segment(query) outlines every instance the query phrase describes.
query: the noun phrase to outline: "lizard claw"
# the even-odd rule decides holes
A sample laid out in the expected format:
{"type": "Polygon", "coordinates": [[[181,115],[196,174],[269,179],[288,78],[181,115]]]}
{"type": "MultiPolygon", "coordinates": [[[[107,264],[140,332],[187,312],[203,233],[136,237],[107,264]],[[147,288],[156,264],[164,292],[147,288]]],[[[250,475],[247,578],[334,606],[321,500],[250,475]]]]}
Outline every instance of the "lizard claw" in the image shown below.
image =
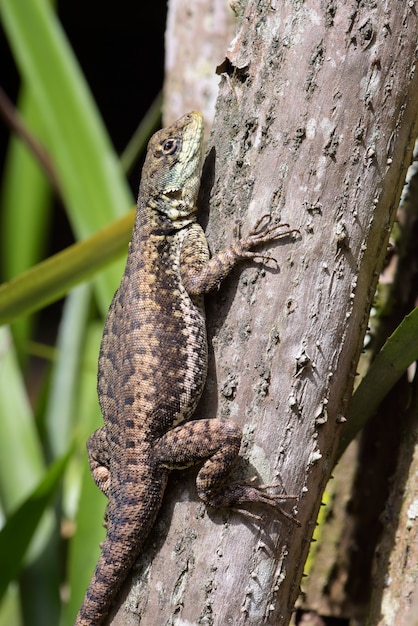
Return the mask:
{"type": "Polygon", "coordinates": [[[290,520],[298,526],[301,526],[301,524],[297,518],[290,514],[279,506],[279,501],[297,499],[297,495],[283,493],[275,494],[264,493],[266,490],[279,487],[283,489],[282,483],[272,483],[270,484],[266,484],[258,485],[254,488],[257,490],[260,500],[265,503],[275,507],[279,511],[281,515],[290,520]]]}
{"type": "Polygon", "coordinates": [[[263,518],[262,517],[262,516],[252,512],[247,509],[236,507],[230,507],[230,510],[234,512],[247,518],[249,518],[258,521],[256,522],[261,522],[263,518]]]}
{"type": "Polygon", "coordinates": [[[275,507],[285,518],[290,520],[294,523],[300,528],[301,524],[297,518],[280,507],[278,503],[279,501],[286,500],[297,499],[298,496],[291,494],[279,493],[281,494],[273,494],[263,493],[268,489],[278,487],[282,487],[281,483],[271,483],[273,484],[262,485],[258,485],[256,488],[259,493],[260,491],[260,500],[275,507]]]}
{"type": "MultiPolygon", "coordinates": [[[[272,217],[271,214],[263,214],[257,221],[251,231],[250,230],[250,235],[252,235],[265,231],[270,225],[272,221],[272,217]],[[262,225],[264,221],[265,223],[266,224],[262,225]]],[[[289,226],[289,224],[281,224],[277,222],[276,221],[276,226],[290,227],[289,226]]]]}
{"type": "MultiPolygon", "coordinates": [[[[272,496],[272,500],[268,499],[268,504],[273,505],[275,508],[282,516],[291,521],[299,527],[301,526],[300,521],[295,517],[280,507],[277,503],[274,496],[272,496]]],[[[243,508],[232,506],[230,510],[243,516],[257,521],[258,522],[262,521],[263,517],[253,512],[243,508]]],[[[288,498],[295,498],[296,496],[283,496],[288,498]]],[[[281,499],[283,498],[282,495],[277,497],[281,499]]]]}

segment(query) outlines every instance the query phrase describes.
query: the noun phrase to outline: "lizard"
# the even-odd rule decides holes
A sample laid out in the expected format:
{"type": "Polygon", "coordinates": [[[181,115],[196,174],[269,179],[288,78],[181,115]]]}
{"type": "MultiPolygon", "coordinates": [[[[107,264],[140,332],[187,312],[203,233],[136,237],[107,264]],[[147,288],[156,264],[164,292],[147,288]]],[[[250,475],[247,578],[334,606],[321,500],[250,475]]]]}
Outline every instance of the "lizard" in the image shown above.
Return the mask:
{"type": "Polygon", "coordinates": [[[155,133],[149,141],[140,184],[135,221],[124,274],[110,306],[101,343],[98,366],[98,396],[105,425],[92,434],[87,443],[88,458],[93,479],[108,498],[105,516],[106,537],[101,546],[101,553],[76,620],[76,626],[98,626],[104,623],[117,593],[139,554],[152,528],[161,505],[170,470],[203,462],[196,479],[198,496],[209,506],[237,508],[248,503],[261,503],[278,506],[278,500],[294,496],[274,495],[266,492],[266,487],[245,483],[228,484],[226,479],[239,452],[242,434],[240,429],[233,421],[215,418],[191,420],[205,384],[208,354],[203,295],[216,288],[236,264],[245,259],[272,258],[254,249],[292,231],[279,232],[282,225],[261,219],[247,236],[234,240],[229,247],[210,258],[206,237],[197,220],[196,202],[200,182],[203,136],[203,116],[192,111],[170,126],[155,133]]]}

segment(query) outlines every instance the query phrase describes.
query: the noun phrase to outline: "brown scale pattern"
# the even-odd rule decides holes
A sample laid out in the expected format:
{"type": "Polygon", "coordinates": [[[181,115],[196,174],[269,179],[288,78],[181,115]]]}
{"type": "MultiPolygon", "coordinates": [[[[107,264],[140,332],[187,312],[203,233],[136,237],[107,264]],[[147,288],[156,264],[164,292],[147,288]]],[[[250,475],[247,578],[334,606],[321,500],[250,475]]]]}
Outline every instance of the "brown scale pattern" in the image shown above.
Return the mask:
{"type": "Polygon", "coordinates": [[[196,479],[199,496],[211,506],[239,505],[248,502],[261,502],[277,506],[277,498],[249,485],[225,485],[225,480],[239,451],[242,432],[232,422],[217,419],[190,421],[203,389],[207,368],[207,347],[203,300],[203,294],[216,287],[238,261],[261,255],[250,251],[254,246],[274,240],[280,235],[277,225],[256,228],[248,237],[234,242],[231,247],[210,260],[205,235],[196,221],[195,203],[199,184],[203,121],[201,114],[192,112],[168,128],[160,131],[150,139],[140,187],[136,220],[124,275],[110,307],[101,344],[98,373],[98,394],[105,425],[90,437],[87,445],[91,472],[96,483],[108,497],[106,516],[106,535],[101,554],[76,621],[77,626],[92,626],[102,624],[118,591],[151,529],[161,504],[169,470],[204,461],[196,479]]]}

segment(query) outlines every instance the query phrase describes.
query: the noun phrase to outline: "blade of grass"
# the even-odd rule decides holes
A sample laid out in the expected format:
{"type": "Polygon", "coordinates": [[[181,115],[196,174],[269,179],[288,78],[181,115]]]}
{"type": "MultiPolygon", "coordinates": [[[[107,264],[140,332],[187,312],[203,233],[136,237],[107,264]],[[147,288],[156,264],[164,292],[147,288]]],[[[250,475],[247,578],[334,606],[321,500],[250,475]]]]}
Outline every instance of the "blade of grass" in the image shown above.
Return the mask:
{"type": "MultiPolygon", "coordinates": [[[[39,166],[20,139],[12,137],[9,144],[7,156],[5,164],[2,189],[2,205],[1,252],[4,274],[3,279],[9,279],[25,270],[39,260],[43,251],[46,228],[50,213],[49,208],[50,186],[47,182],[39,166]]],[[[39,120],[37,116],[37,109],[27,90],[23,90],[19,99],[23,117],[27,120],[29,125],[39,128],[39,120]]]]}
{"type": "MultiPolygon", "coordinates": [[[[43,256],[46,237],[49,231],[51,188],[39,166],[19,139],[13,136],[9,144],[4,171],[1,204],[2,208],[0,233],[1,241],[0,246],[2,266],[4,271],[3,280],[8,280],[35,264],[43,256]]],[[[19,99],[22,116],[32,128],[37,129],[39,137],[43,137],[36,105],[27,89],[22,89],[19,99]]],[[[31,320],[23,318],[13,325],[12,330],[20,362],[24,362],[27,355],[27,344],[32,325],[31,320]]]]}
{"type": "Polygon", "coordinates": [[[54,458],[63,454],[74,429],[76,400],[78,392],[81,354],[85,332],[91,296],[91,286],[86,284],[78,287],[70,293],[65,302],[59,328],[57,342],[57,357],[54,362],[51,378],[50,391],[47,402],[45,422],[49,449],[54,458]]]}
{"type": "Polygon", "coordinates": [[[10,582],[16,578],[22,566],[23,558],[34,535],[38,525],[52,497],[56,491],[70,457],[71,451],[58,459],[50,468],[39,484],[32,493],[10,517],[0,532],[0,553],[2,557],[2,562],[5,566],[0,568],[0,600],[1,600],[10,582]]]}
{"type": "Polygon", "coordinates": [[[27,495],[37,482],[43,476],[45,467],[41,447],[35,425],[34,418],[25,389],[23,378],[19,369],[10,333],[8,327],[0,327],[0,495],[2,504],[6,514],[14,509],[27,495]]]}
{"type": "Polygon", "coordinates": [[[73,245],[59,253],[40,263],[7,283],[0,285],[0,325],[8,323],[20,316],[33,312],[62,297],[69,289],[82,281],[92,277],[96,271],[127,251],[127,247],[131,234],[135,212],[131,212],[103,229],[89,239],[73,245]]]}
{"type": "Polygon", "coordinates": [[[11,584],[8,588],[3,600],[0,604],[0,626],[23,626],[21,611],[20,601],[17,584],[11,584]]]}
{"type": "Polygon", "coordinates": [[[102,324],[95,322],[88,325],[83,348],[82,371],[76,411],[79,417],[77,429],[77,439],[82,445],[82,453],[73,458],[65,478],[63,503],[68,516],[74,515],[77,502],[76,523],[76,531],[69,544],[68,583],[70,591],[70,599],[64,610],[61,624],[74,625],[75,615],[80,605],[99,554],[99,542],[104,540],[103,517],[106,498],[94,483],[89,471],[85,443],[87,438],[92,432],[103,424],[96,393],[97,355],[102,334],[102,324]]]}
{"type": "MultiPolygon", "coordinates": [[[[22,375],[19,368],[10,332],[7,327],[0,327],[0,497],[3,510],[7,514],[16,509],[45,474],[45,464],[43,458],[42,447],[35,424],[34,416],[28,400],[22,375]]],[[[44,515],[31,544],[28,554],[28,560],[33,561],[41,553],[49,539],[53,528],[53,519],[50,511],[44,515]]]]}
{"type": "Polygon", "coordinates": [[[353,395],[347,424],[345,425],[338,452],[338,458],[376,410],[387,394],[406,371],[411,364],[418,360],[418,306],[406,317],[389,338],[369,368],[367,373],[353,395]]]}
{"type": "MultiPolygon", "coordinates": [[[[127,211],[133,201],[93,100],[62,29],[48,2],[44,0],[0,0],[0,16],[20,71],[38,104],[47,138],[47,148],[53,160],[60,182],[62,192],[76,236],[80,239],[85,238],[127,211]]],[[[122,273],[122,262],[117,267],[113,266],[100,275],[98,286],[99,303],[104,314],[122,273]]]]}
{"type": "MultiPolygon", "coordinates": [[[[30,151],[36,156],[36,161],[42,166],[42,170],[57,194],[60,194],[59,184],[54,169],[47,153],[37,138],[38,134],[33,132],[33,128],[39,120],[37,103],[32,99],[20,98],[21,104],[21,112],[19,112],[7,95],[0,86],[0,112],[13,133],[15,138],[19,138],[21,142],[27,146],[30,151]],[[29,112],[35,113],[35,122],[31,124],[32,130],[31,132],[25,121],[25,116],[22,110],[28,102],[32,107],[29,112]]],[[[27,89],[23,89],[23,93],[27,93],[27,89]]]]}

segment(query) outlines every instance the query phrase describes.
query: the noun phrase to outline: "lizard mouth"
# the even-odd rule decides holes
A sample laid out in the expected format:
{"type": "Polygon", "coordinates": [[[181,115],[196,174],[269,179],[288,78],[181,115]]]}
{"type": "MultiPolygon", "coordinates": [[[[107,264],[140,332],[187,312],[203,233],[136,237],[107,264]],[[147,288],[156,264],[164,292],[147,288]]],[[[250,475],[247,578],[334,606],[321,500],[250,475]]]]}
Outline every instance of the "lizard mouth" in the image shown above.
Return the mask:
{"type": "Polygon", "coordinates": [[[181,200],[182,198],[182,191],[179,189],[174,189],[166,191],[165,195],[169,198],[175,200],[181,200]]]}

